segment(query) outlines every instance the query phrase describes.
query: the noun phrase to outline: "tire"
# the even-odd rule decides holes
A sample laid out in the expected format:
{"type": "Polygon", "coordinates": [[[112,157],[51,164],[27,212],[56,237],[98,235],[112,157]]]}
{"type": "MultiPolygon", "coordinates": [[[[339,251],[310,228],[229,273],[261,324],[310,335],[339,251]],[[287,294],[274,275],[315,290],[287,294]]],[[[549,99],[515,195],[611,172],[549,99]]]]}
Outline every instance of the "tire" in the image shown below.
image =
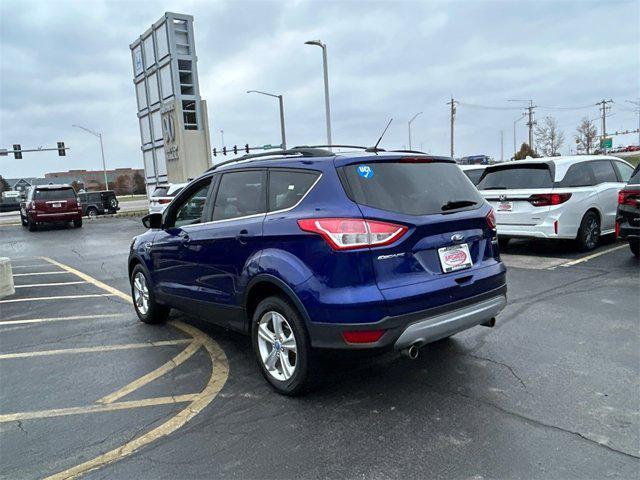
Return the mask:
{"type": "Polygon", "coordinates": [[[258,365],[267,382],[280,394],[291,396],[299,394],[310,386],[312,355],[312,350],[304,322],[298,310],[282,297],[272,296],[260,301],[253,315],[251,332],[252,336],[252,344],[258,365]],[[273,370],[266,367],[273,357],[273,370]],[[278,333],[280,331],[280,338],[273,340],[278,333]],[[272,357],[272,353],[277,348],[277,353],[272,357]]]}
{"type": "Polygon", "coordinates": [[[29,219],[27,219],[27,223],[28,229],[30,232],[33,232],[37,230],[37,223],[29,219]]]}
{"type": "Polygon", "coordinates": [[[81,218],[77,220],[73,220],[73,224],[74,228],[81,228],[83,224],[83,222],[82,218],[81,218]]]}
{"type": "Polygon", "coordinates": [[[504,250],[507,246],[511,239],[512,238],[506,237],[500,237],[499,235],[498,240],[498,242],[500,251],[504,250]]]}
{"type": "Polygon", "coordinates": [[[140,265],[136,265],[132,272],[130,280],[131,286],[131,292],[135,311],[141,321],[148,324],[158,324],[166,321],[170,312],[170,308],[156,303],[153,289],[149,288],[150,283],[146,272],[140,265]]]}
{"type": "Polygon", "coordinates": [[[98,210],[96,208],[92,207],[89,207],[86,212],[86,216],[93,220],[94,219],[96,218],[98,214],[98,210]]]}
{"type": "Polygon", "coordinates": [[[629,242],[629,246],[631,251],[637,258],[640,257],[640,240],[636,239],[630,239],[629,242]]]}
{"type": "Polygon", "coordinates": [[[576,240],[579,250],[584,252],[592,250],[597,247],[600,237],[600,221],[599,217],[595,212],[589,211],[583,217],[579,228],[576,240]]]}

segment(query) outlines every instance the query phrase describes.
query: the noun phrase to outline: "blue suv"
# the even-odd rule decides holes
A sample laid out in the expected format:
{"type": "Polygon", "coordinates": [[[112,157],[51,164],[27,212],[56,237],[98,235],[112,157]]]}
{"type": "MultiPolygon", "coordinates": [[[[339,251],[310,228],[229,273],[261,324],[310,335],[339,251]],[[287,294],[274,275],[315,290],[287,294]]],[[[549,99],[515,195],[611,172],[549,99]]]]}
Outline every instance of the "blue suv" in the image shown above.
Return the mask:
{"type": "Polygon", "coordinates": [[[506,306],[506,269],[500,259],[493,211],[452,159],[409,152],[365,152],[335,154],[325,149],[300,147],[275,154],[250,155],[214,167],[185,187],[162,214],[153,213],[142,219],[149,231],[133,239],[128,265],[135,308],[140,319],[147,323],[163,322],[171,307],[250,335],[258,364],[265,378],[278,392],[291,395],[301,391],[315,370],[313,349],[396,349],[415,359],[420,347],[477,325],[493,326],[497,314],[506,306]]]}

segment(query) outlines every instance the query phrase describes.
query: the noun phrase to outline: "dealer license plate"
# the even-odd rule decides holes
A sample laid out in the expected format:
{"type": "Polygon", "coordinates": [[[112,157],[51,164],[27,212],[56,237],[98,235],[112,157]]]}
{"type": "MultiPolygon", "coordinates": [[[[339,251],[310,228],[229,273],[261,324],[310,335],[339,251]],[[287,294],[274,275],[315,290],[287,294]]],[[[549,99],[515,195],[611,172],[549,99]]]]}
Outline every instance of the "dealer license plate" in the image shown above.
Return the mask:
{"type": "Polygon", "coordinates": [[[438,251],[441,265],[444,273],[447,273],[468,268],[470,268],[473,264],[472,260],[470,256],[468,244],[464,243],[464,244],[455,245],[447,247],[439,248],[438,251]]]}
{"type": "Polygon", "coordinates": [[[61,207],[61,203],[54,203],[51,205],[55,208],[59,208],[61,207]]]}
{"type": "Polygon", "coordinates": [[[500,202],[497,207],[497,211],[502,212],[511,212],[513,209],[513,202],[500,202]]]}

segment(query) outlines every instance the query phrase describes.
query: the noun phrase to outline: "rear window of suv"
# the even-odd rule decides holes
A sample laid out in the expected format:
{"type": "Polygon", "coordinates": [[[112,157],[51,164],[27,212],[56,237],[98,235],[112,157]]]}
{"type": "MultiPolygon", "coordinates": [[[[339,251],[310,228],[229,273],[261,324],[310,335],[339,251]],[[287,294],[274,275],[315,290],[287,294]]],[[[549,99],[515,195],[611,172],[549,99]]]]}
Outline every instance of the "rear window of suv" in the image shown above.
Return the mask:
{"type": "Polygon", "coordinates": [[[34,200],[64,200],[76,198],[75,191],[71,188],[63,188],[59,189],[37,189],[34,193],[34,200]]]}
{"type": "Polygon", "coordinates": [[[391,162],[350,165],[340,167],[341,175],[347,193],[357,203],[379,209],[409,215],[424,215],[457,211],[464,209],[478,208],[483,202],[482,198],[469,180],[455,163],[441,162],[430,162],[408,163],[397,161],[391,162]]]}
{"type": "Polygon", "coordinates": [[[553,183],[550,171],[548,165],[544,164],[534,165],[530,164],[526,165],[511,164],[497,167],[490,167],[486,169],[484,174],[477,186],[478,190],[524,189],[547,188],[551,188],[553,183]]]}

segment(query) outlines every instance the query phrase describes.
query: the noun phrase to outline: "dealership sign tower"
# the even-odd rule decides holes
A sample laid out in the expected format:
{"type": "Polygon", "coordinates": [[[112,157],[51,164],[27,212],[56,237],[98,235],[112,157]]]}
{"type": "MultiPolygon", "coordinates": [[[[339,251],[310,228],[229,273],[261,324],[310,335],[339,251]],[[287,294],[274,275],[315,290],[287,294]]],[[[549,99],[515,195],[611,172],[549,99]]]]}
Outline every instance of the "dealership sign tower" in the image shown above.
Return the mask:
{"type": "Polygon", "coordinates": [[[193,29],[193,16],[167,12],[135,41],[130,46],[132,57],[137,108],[146,181],[149,187],[164,183],[179,183],[195,177],[211,166],[211,153],[206,102],[200,97],[193,29]]]}

